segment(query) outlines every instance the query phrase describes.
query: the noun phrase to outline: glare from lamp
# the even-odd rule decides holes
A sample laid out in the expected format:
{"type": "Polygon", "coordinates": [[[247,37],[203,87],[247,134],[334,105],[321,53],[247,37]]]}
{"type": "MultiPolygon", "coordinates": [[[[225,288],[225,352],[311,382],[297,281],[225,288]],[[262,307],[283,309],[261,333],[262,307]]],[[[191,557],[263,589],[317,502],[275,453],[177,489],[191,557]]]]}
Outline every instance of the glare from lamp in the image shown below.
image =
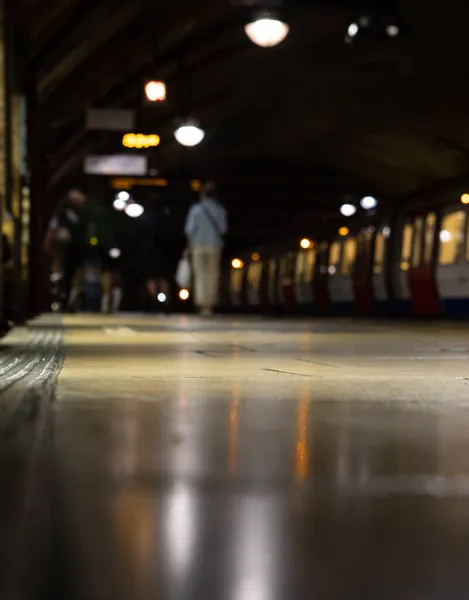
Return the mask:
{"type": "Polygon", "coordinates": [[[362,198],[360,202],[361,207],[366,210],[370,210],[376,207],[378,203],[377,204],[377,200],[373,197],[371,196],[367,196],[363,198],[362,198]]]}
{"type": "Polygon", "coordinates": [[[232,260],[232,267],[235,269],[240,269],[243,267],[243,263],[240,259],[236,258],[232,260]]]}
{"type": "Polygon", "coordinates": [[[356,36],[357,35],[359,31],[359,27],[357,23],[354,22],[349,25],[347,32],[348,37],[352,38],[356,36]]]}
{"type": "Polygon", "coordinates": [[[111,248],[109,251],[109,256],[113,259],[118,259],[121,255],[121,250],[117,248],[111,248]]]}
{"type": "Polygon", "coordinates": [[[386,34],[390,37],[395,37],[399,35],[400,31],[400,30],[398,26],[394,24],[391,24],[386,26],[386,34]]]}
{"type": "Polygon", "coordinates": [[[124,201],[118,198],[116,198],[113,203],[113,206],[115,210],[120,211],[124,211],[126,207],[127,203],[124,201]]]}
{"type": "Polygon", "coordinates": [[[166,302],[167,298],[166,294],[160,292],[157,297],[158,301],[161,303],[162,303],[166,302]]]}
{"type": "Polygon", "coordinates": [[[357,210],[355,206],[351,204],[343,204],[340,209],[341,214],[344,216],[348,217],[352,216],[356,213],[356,209],[357,210]]]}
{"type": "Polygon", "coordinates": [[[311,240],[307,239],[308,238],[303,238],[300,242],[300,244],[301,248],[305,249],[309,249],[310,248],[312,244],[311,240]]]}
{"type": "Polygon", "coordinates": [[[98,238],[94,236],[92,237],[91,237],[89,241],[90,245],[95,246],[99,245],[98,244],[98,238]]]}
{"type": "Polygon", "coordinates": [[[179,296],[182,301],[186,301],[189,299],[190,295],[189,291],[186,289],[181,289],[179,293],[179,296]]]}
{"type": "Polygon", "coordinates": [[[197,145],[204,139],[205,135],[204,130],[199,127],[191,122],[186,122],[181,125],[174,131],[174,135],[177,141],[182,145],[186,147],[193,147],[197,145]]]}
{"type": "Polygon", "coordinates": [[[328,273],[331,275],[335,275],[337,271],[337,270],[336,266],[332,265],[328,267],[328,273]]]}
{"type": "Polygon", "coordinates": [[[469,193],[466,193],[462,194],[460,199],[463,204],[469,204],[469,193]]]}
{"type": "Polygon", "coordinates": [[[280,44],[287,36],[289,32],[289,25],[281,20],[270,15],[265,15],[258,18],[245,26],[245,32],[249,39],[255,44],[264,48],[269,48],[280,44]]]}
{"type": "Polygon", "coordinates": [[[145,85],[145,95],[148,101],[153,102],[161,102],[166,100],[166,86],[164,82],[160,81],[148,81],[145,85]]]}
{"type": "Polygon", "coordinates": [[[343,237],[347,236],[349,233],[349,228],[344,226],[345,227],[340,227],[338,231],[339,235],[343,237]]]}
{"type": "Polygon", "coordinates": [[[128,216],[132,218],[137,218],[143,215],[144,211],[144,207],[141,205],[137,203],[131,203],[126,206],[125,211],[127,215],[128,216]]]}
{"type": "Polygon", "coordinates": [[[116,195],[116,199],[118,199],[124,202],[126,202],[130,200],[130,193],[124,190],[117,193],[119,194],[116,195]]]}
{"type": "Polygon", "coordinates": [[[382,230],[382,233],[384,238],[388,238],[390,236],[391,232],[391,228],[388,226],[384,226],[382,230]]]}
{"type": "Polygon", "coordinates": [[[259,253],[256,252],[252,254],[252,260],[255,261],[255,262],[260,260],[260,256],[259,253]]]}
{"type": "Polygon", "coordinates": [[[447,243],[451,241],[453,237],[452,233],[450,231],[446,230],[442,230],[439,235],[439,238],[442,243],[447,243]]]}

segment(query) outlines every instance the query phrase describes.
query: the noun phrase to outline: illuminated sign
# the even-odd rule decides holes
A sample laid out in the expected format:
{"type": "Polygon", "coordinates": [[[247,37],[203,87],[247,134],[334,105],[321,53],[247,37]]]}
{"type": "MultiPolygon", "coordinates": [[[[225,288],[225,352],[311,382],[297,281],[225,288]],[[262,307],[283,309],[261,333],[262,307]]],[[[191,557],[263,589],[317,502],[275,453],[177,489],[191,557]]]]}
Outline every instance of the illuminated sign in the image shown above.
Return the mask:
{"type": "Polygon", "coordinates": [[[148,170],[148,165],[146,156],[139,156],[132,154],[124,154],[120,155],[93,155],[85,157],[84,162],[84,173],[92,175],[129,176],[139,176],[146,175],[148,170]]]}
{"type": "Polygon", "coordinates": [[[114,178],[111,182],[113,189],[126,190],[133,189],[131,188],[137,186],[156,187],[164,187],[168,186],[168,180],[161,178],[114,178]]]}
{"type": "Polygon", "coordinates": [[[160,143],[160,136],[153,134],[148,135],[142,134],[128,133],[123,136],[122,143],[124,147],[131,148],[142,148],[157,147],[160,143]]]}

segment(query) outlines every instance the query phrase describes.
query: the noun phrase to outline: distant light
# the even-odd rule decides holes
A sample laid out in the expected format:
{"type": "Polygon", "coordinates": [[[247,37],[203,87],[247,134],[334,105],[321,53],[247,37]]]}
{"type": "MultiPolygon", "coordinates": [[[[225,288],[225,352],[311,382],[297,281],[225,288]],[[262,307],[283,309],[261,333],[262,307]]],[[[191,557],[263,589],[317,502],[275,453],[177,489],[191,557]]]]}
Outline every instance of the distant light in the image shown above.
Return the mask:
{"type": "Polygon", "coordinates": [[[358,19],[359,25],[365,28],[370,26],[370,19],[368,16],[364,15],[358,19]]]}
{"type": "Polygon", "coordinates": [[[253,261],[259,261],[260,259],[260,254],[256,252],[254,253],[253,253],[251,258],[252,258],[253,261]]]}
{"type": "Polygon", "coordinates": [[[126,191],[121,191],[117,193],[116,198],[125,202],[129,201],[131,196],[130,197],[130,193],[126,191]]]}
{"type": "Polygon", "coordinates": [[[361,205],[363,209],[368,210],[375,208],[378,204],[376,199],[374,197],[370,196],[365,196],[367,197],[362,198],[360,202],[360,206],[361,205]]]}
{"type": "Polygon", "coordinates": [[[60,304],[58,302],[54,302],[51,304],[51,308],[52,312],[58,312],[60,309],[60,304]]]}
{"type": "Polygon", "coordinates": [[[235,269],[240,269],[244,266],[243,263],[240,259],[236,258],[232,260],[232,267],[235,269]]]}
{"type": "Polygon", "coordinates": [[[439,235],[439,238],[442,243],[447,243],[451,241],[453,237],[452,233],[450,231],[446,230],[442,230],[439,235]]]}
{"type": "Polygon", "coordinates": [[[391,228],[388,226],[384,226],[382,230],[382,233],[384,238],[388,238],[390,236],[391,232],[391,228]]]}
{"type": "Polygon", "coordinates": [[[343,237],[347,236],[349,233],[349,228],[348,228],[344,226],[342,227],[340,227],[338,231],[339,235],[343,237]]]}
{"type": "Polygon", "coordinates": [[[94,236],[92,237],[91,237],[89,241],[90,245],[95,246],[99,245],[98,244],[98,238],[94,236]]]}
{"type": "Polygon", "coordinates": [[[62,274],[58,272],[53,272],[55,273],[51,273],[50,277],[50,281],[53,282],[57,282],[62,279],[62,274]]]}
{"type": "Polygon", "coordinates": [[[190,183],[191,191],[196,192],[200,191],[202,186],[201,181],[197,179],[193,179],[190,183]]]}
{"type": "Polygon", "coordinates": [[[406,271],[408,271],[410,268],[410,263],[407,261],[402,261],[401,264],[401,270],[406,271]]]}
{"type": "Polygon", "coordinates": [[[354,205],[350,204],[343,204],[340,209],[341,214],[344,216],[349,217],[355,214],[357,209],[354,205]]]}
{"type": "Polygon", "coordinates": [[[463,193],[461,197],[461,202],[464,204],[469,204],[469,194],[467,193],[463,193]]]}
{"type": "Polygon", "coordinates": [[[399,35],[400,31],[399,27],[397,25],[393,24],[386,26],[386,32],[389,37],[395,37],[399,35]]]}
{"type": "Polygon", "coordinates": [[[252,42],[261,47],[267,48],[275,46],[281,43],[287,36],[289,32],[289,25],[285,22],[279,19],[276,15],[267,13],[268,14],[262,14],[255,20],[249,23],[245,27],[245,33],[252,42]]]}
{"type": "Polygon", "coordinates": [[[167,298],[166,294],[165,294],[161,292],[157,295],[158,302],[162,303],[166,302],[167,298]]]}
{"type": "Polygon", "coordinates": [[[351,38],[355,37],[358,33],[359,31],[359,27],[357,23],[354,22],[350,24],[347,31],[348,36],[351,38]]]}
{"type": "Polygon", "coordinates": [[[132,218],[137,218],[144,214],[144,208],[142,205],[135,203],[131,203],[126,206],[125,211],[127,215],[128,216],[132,218]]]}
{"type": "Polygon", "coordinates": [[[328,273],[331,275],[335,275],[337,271],[337,269],[334,265],[330,265],[328,269],[328,273]]]}
{"type": "Polygon", "coordinates": [[[125,201],[118,198],[116,198],[113,203],[113,206],[115,210],[120,211],[124,211],[127,205],[127,204],[125,201]]]}
{"type": "Polygon", "coordinates": [[[145,95],[148,101],[153,102],[161,102],[166,100],[167,91],[165,83],[161,81],[148,81],[145,85],[145,95]]]}
{"type": "Polygon", "coordinates": [[[174,132],[174,135],[177,141],[182,145],[188,147],[193,147],[197,145],[204,139],[205,135],[204,130],[199,127],[196,123],[191,120],[187,120],[181,125],[176,128],[174,132]]]}
{"type": "Polygon", "coordinates": [[[109,251],[109,256],[114,259],[118,259],[121,255],[121,250],[117,248],[111,248],[109,251]]]}
{"type": "Polygon", "coordinates": [[[189,291],[186,289],[181,289],[179,293],[179,296],[181,300],[186,301],[189,299],[190,295],[189,291]]]}
{"type": "Polygon", "coordinates": [[[305,249],[309,249],[312,245],[312,241],[306,238],[303,238],[300,242],[300,244],[301,248],[305,249]]]}

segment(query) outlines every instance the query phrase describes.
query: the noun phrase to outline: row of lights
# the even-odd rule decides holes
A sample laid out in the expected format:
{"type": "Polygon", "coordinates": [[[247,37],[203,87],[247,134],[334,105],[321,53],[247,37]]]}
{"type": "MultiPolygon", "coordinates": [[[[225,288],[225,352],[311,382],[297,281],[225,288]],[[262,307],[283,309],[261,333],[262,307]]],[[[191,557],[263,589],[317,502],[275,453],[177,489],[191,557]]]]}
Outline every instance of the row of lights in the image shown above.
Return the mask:
{"type": "Polygon", "coordinates": [[[379,33],[383,32],[387,36],[391,38],[397,37],[400,33],[400,27],[393,21],[384,22],[375,20],[366,15],[362,15],[357,20],[352,22],[348,27],[345,38],[345,42],[349,43],[359,36],[361,32],[372,31],[379,33]]]}
{"type": "Polygon", "coordinates": [[[129,192],[124,190],[117,193],[114,200],[113,205],[114,209],[118,211],[125,211],[126,215],[132,218],[137,218],[143,215],[144,211],[144,207],[138,203],[134,202],[129,192]]]}
{"type": "MultiPolygon", "coordinates": [[[[370,196],[364,196],[360,201],[360,206],[365,210],[371,210],[377,207],[378,202],[374,197],[370,196]]],[[[354,215],[357,211],[357,207],[352,204],[346,203],[341,206],[340,211],[343,216],[350,217],[354,215]]]]}

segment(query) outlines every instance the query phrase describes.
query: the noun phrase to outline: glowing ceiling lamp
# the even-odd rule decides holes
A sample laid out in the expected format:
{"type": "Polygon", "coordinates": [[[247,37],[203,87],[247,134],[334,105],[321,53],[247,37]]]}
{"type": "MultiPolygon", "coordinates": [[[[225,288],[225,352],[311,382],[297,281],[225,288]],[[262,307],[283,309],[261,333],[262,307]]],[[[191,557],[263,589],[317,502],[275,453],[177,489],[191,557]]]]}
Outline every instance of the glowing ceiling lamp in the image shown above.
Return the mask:
{"type": "Polygon", "coordinates": [[[197,145],[204,139],[205,135],[204,131],[195,120],[191,119],[186,119],[175,129],[174,134],[176,140],[182,145],[186,147],[193,147],[197,145]]]}
{"type": "Polygon", "coordinates": [[[160,81],[151,80],[146,83],[144,88],[146,99],[150,102],[163,102],[166,98],[167,91],[166,90],[166,86],[164,82],[160,81]]]}
{"type": "Polygon", "coordinates": [[[357,210],[355,206],[351,204],[343,204],[340,209],[341,214],[344,216],[349,217],[354,215],[356,211],[357,210]]]}
{"type": "Polygon", "coordinates": [[[289,25],[279,17],[278,13],[272,12],[263,12],[257,14],[255,18],[245,26],[245,33],[252,42],[261,47],[267,48],[275,46],[281,43],[287,36],[289,32],[289,25]]]}
{"type": "Polygon", "coordinates": [[[347,227],[343,226],[344,227],[340,227],[338,231],[339,235],[343,237],[347,236],[349,234],[349,230],[347,227]]]}
{"type": "Polygon", "coordinates": [[[240,269],[243,267],[243,263],[240,259],[236,258],[232,260],[232,267],[235,269],[240,269]]]}
{"type": "Polygon", "coordinates": [[[137,218],[143,215],[144,211],[144,207],[142,205],[133,202],[133,203],[128,204],[125,209],[126,215],[132,218],[137,218]]]}
{"type": "Polygon", "coordinates": [[[186,289],[181,289],[179,293],[179,296],[182,301],[186,301],[189,299],[190,295],[189,291],[186,289]]]}
{"type": "Polygon", "coordinates": [[[469,204],[469,194],[467,193],[463,193],[465,194],[462,194],[460,199],[463,204],[469,204]]]}
{"type": "Polygon", "coordinates": [[[117,248],[112,248],[109,250],[109,254],[110,258],[114,259],[118,259],[121,255],[121,250],[117,248]]]}
{"type": "Polygon", "coordinates": [[[305,249],[309,249],[312,245],[312,241],[306,238],[303,238],[300,242],[300,244],[301,248],[305,249]]]}
{"type": "Polygon", "coordinates": [[[362,208],[366,210],[370,210],[376,207],[378,203],[376,199],[374,197],[370,196],[365,196],[360,200],[360,204],[362,208]]]}

